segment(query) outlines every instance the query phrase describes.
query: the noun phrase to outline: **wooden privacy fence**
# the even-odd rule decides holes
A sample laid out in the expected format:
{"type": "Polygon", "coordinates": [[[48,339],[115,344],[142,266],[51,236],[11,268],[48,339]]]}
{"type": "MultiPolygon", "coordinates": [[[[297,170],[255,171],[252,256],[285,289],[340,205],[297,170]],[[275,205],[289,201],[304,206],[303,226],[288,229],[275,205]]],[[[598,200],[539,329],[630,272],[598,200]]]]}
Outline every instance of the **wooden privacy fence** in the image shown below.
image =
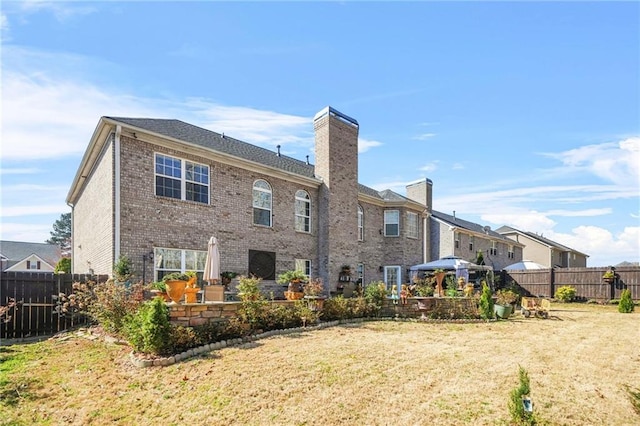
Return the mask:
{"type": "Polygon", "coordinates": [[[615,269],[616,279],[611,283],[605,283],[602,276],[609,268],[564,268],[518,271],[503,271],[503,283],[508,284],[513,281],[531,295],[536,296],[553,297],[558,287],[565,286],[570,286],[576,289],[576,295],[579,300],[596,300],[601,302],[620,298],[622,290],[629,289],[634,300],[640,300],[640,267],[619,267],[615,269]]]}
{"type": "Polygon", "coordinates": [[[16,302],[15,308],[10,309],[8,313],[9,321],[0,321],[0,340],[9,339],[22,339],[50,335],[85,322],[84,316],[64,316],[57,313],[55,296],[61,293],[68,294],[72,291],[72,283],[90,281],[105,282],[108,277],[104,275],[100,276],[80,274],[65,274],[18,272],[2,272],[0,279],[0,306],[8,306],[12,300],[16,302]]]}

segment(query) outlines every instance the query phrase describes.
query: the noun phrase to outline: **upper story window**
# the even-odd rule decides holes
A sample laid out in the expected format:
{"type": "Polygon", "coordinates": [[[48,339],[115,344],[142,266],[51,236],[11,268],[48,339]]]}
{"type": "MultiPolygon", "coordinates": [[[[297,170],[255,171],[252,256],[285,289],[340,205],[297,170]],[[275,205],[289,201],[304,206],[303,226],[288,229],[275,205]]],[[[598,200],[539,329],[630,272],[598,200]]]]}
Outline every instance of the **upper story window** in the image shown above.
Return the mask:
{"type": "Polygon", "coordinates": [[[358,241],[364,241],[364,213],[363,209],[359,204],[358,206],[358,241]]]}
{"type": "Polygon", "coordinates": [[[264,180],[256,180],[253,185],[253,223],[259,225],[271,227],[272,225],[272,190],[270,184],[264,180]]]}
{"type": "Polygon", "coordinates": [[[509,259],[513,259],[515,257],[514,254],[514,247],[513,245],[509,245],[507,254],[509,259]]]}
{"type": "Polygon", "coordinates": [[[302,190],[298,190],[295,195],[295,231],[310,233],[311,231],[310,213],[311,209],[310,204],[310,196],[306,191],[302,190]]]}
{"type": "Polygon", "coordinates": [[[419,238],[418,218],[418,214],[413,212],[407,212],[407,221],[406,225],[407,233],[407,237],[412,238],[419,238]]]}
{"type": "Polygon", "coordinates": [[[474,243],[474,236],[470,236],[469,239],[469,250],[472,251],[473,251],[474,243]]]}
{"type": "Polygon", "coordinates": [[[460,234],[459,232],[455,232],[454,235],[454,245],[456,249],[460,247],[460,234]]]}
{"type": "Polygon", "coordinates": [[[399,236],[399,227],[400,229],[399,220],[399,210],[385,210],[384,213],[384,236],[399,236]]]}
{"type": "Polygon", "coordinates": [[[209,168],[208,166],[177,158],[161,154],[155,154],[155,195],[184,200],[192,201],[209,204],[209,168]]]}
{"type": "Polygon", "coordinates": [[[32,261],[28,260],[26,261],[27,267],[27,269],[32,270],[40,270],[41,268],[41,262],[39,261],[32,261]]]}
{"type": "Polygon", "coordinates": [[[493,241],[491,243],[491,247],[489,251],[490,255],[497,255],[497,242],[493,241]]]}

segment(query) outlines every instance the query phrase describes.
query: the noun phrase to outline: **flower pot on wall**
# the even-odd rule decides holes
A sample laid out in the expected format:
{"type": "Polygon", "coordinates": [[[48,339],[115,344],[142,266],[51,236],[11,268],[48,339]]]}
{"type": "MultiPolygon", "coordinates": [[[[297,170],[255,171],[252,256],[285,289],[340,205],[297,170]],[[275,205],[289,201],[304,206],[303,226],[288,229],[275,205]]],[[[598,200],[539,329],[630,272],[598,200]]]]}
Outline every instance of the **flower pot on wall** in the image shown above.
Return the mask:
{"type": "Polygon", "coordinates": [[[171,304],[179,304],[181,299],[185,293],[185,290],[187,285],[187,281],[177,280],[167,280],[166,283],[167,293],[169,297],[172,301],[171,304]]]}
{"type": "Polygon", "coordinates": [[[185,302],[188,303],[197,303],[197,294],[200,289],[197,287],[189,287],[185,288],[185,302]]]}

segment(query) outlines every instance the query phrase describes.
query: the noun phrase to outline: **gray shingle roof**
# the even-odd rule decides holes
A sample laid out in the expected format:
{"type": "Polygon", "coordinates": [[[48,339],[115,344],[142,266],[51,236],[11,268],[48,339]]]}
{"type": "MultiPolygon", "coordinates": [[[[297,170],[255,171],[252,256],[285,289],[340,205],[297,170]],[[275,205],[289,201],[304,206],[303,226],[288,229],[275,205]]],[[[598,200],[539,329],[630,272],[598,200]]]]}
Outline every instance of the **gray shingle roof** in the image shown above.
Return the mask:
{"type": "Polygon", "coordinates": [[[276,152],[229,137],[176,119],[129,118],[121,117],[105,117],[105,118],[138,128],[223,153],[307,177],[314,177],[314,166],[303,161],[282,155],[278,156],[276,152]]]}
{"type": "Polygon", "coordinates": [[[563,251],[579,253],[585,255],[585,254],[544,237],[535,233],[527,231],[522,231],[512,227],[504,225],[496,230],[502,234],[515,232],[523,234],[531,238],[551,247],[554,247],[563,251]]]}
{"type": "Polygon", "coordinates": [[[492,230],[487,228],[487,229],[482,225],[461,219],[457,217],[433,210],[432,213],[433,216],[454,226],[478,233],[485,234],[496,239],[507,240],[506,237],[492,230]]]}
{"type": "Polygon", "coordinates": [[[0,254],[8,260],[5,266],[9,267],[17,263],[34,254],[41,258],[52,266],[55,266],[58,261],[61,257],[60,248],[56,245],[41,243],[7,241],[0,241],[0,254]]]}

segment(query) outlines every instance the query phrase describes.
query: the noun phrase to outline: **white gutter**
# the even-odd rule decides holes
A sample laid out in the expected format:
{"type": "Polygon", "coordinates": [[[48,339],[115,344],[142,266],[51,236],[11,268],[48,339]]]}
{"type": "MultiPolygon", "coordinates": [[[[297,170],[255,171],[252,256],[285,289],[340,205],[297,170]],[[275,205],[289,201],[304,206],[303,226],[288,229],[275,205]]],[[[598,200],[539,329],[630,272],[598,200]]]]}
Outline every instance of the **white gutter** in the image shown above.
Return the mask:
{"type": "Polygon", "coordinates": [[[120,197],[121,193],[120,188],[120,173],[121,169],[120,154],[120,137],[122,130],[122,126],[117,124],[114,143],[115,165],[115,179],[114,183],[115,189],[114,194],[115,198],[114,202],[115,206],[114,218],[115,222],[114,227],[114,262],[120,257],[120,241],[121,227],[120,214],[121,216],[120,207],[121,201],[120,197]]]}

